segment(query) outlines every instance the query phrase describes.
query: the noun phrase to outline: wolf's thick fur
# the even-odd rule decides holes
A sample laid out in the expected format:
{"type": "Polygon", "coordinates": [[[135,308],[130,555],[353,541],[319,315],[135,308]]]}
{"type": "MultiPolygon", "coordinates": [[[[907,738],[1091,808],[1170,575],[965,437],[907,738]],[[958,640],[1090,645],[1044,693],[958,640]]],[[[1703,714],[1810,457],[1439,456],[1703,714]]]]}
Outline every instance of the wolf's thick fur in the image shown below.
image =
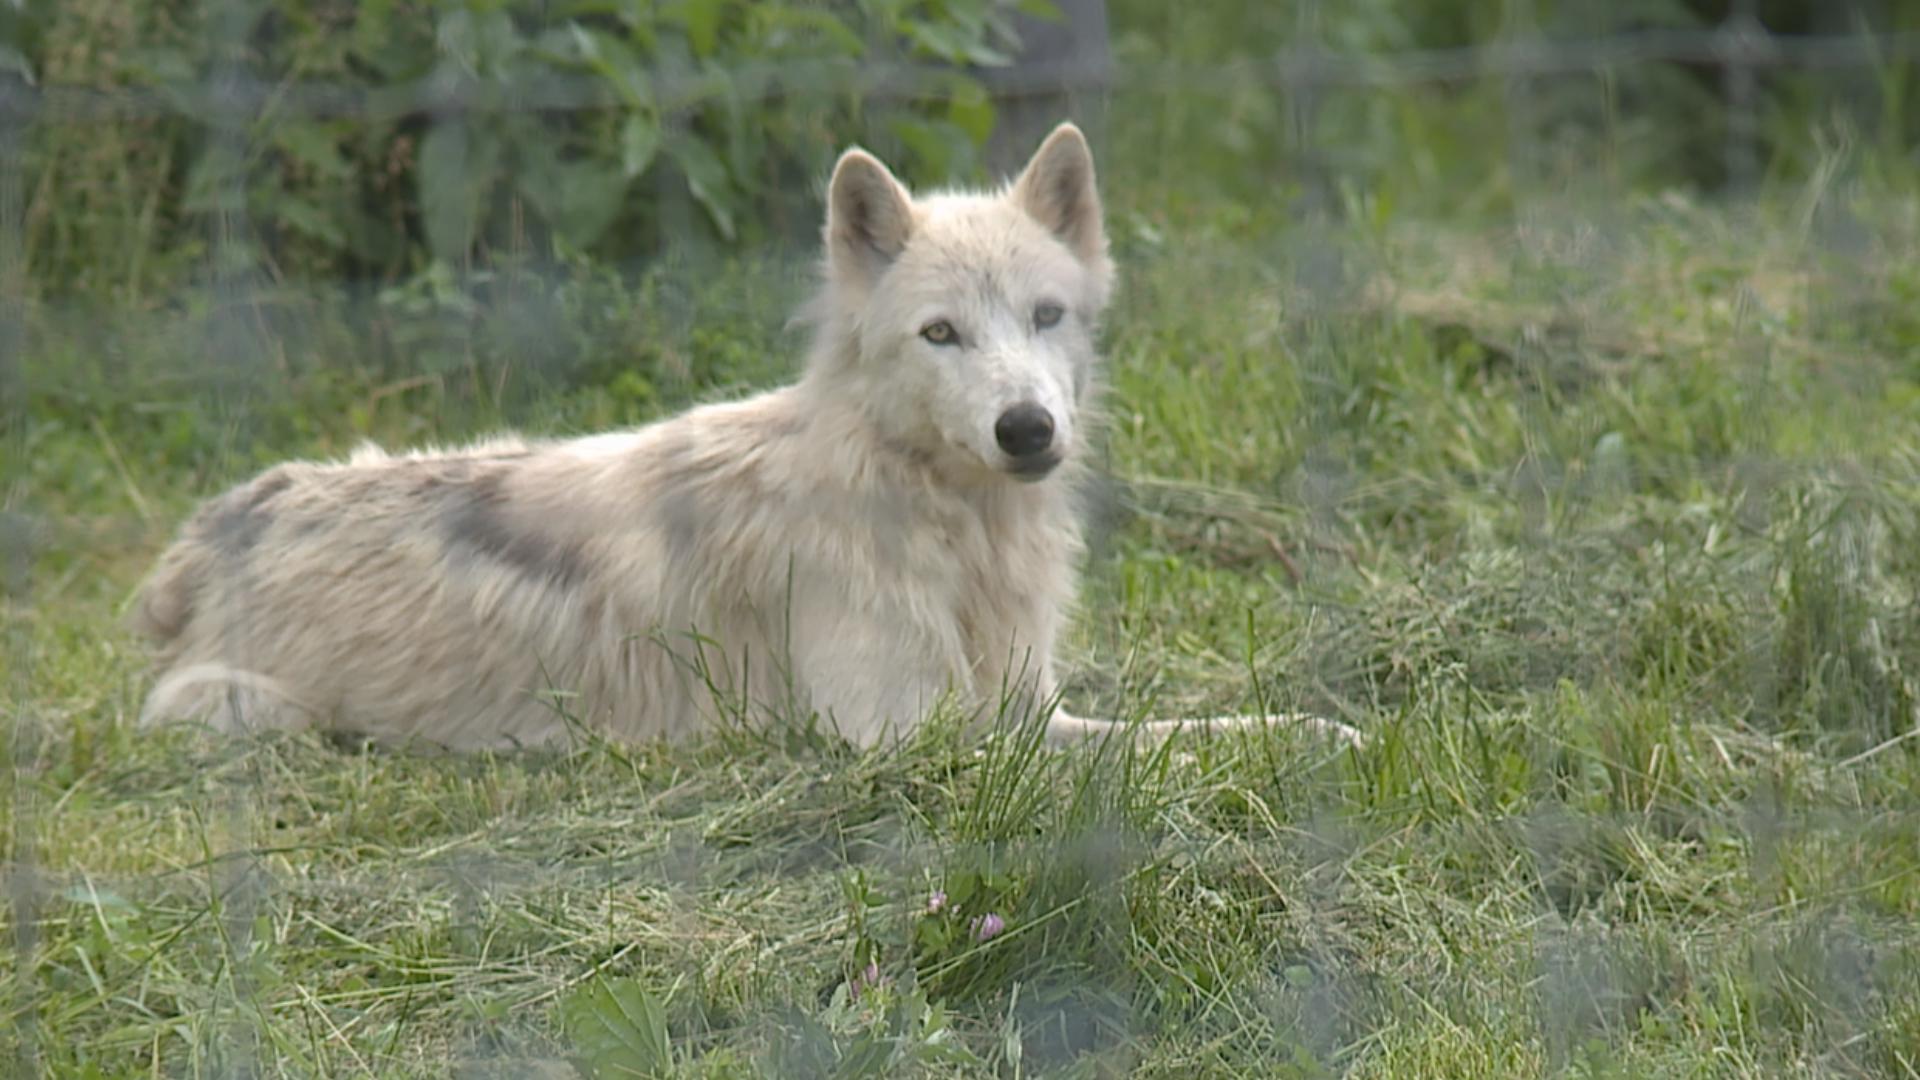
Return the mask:
{"type": "MultiPolygon", "coordinates": [[[[1090,153],[1078,129],[1062,124],[1005,191],[912,198],[878,160],[855,148],[841,157],[829,185],[824,289],[810,312],[817,334],[803,377],[794,385],[734,403],[707,406],[638,430],[563,441],[507,441],[395,457],[367,449],[344,464],[287,463],[208,503],[185,527],[139,595],[136,622],[158,643],[163,673],[142,711],[142,723],[199,718],[225,729],[314,726],[461,748],[539,745],[562,739],[574,721],[620,741],[692,733],[730,709],[814,712],[861,745],[910,728],[945,694],[987,713],[1007,698],[1028,707],[1054,694],[1053,644],[1073,595],[1081,540],[1072,498],[1096,394],[1095,333],[1112,281],[1090,153]]],[[[1049,733],[1070,738],[1106,728],[1056,712],[1049,733]]],[[[1224,717],[1205,726],[1267,723],[1224,717]]]]}

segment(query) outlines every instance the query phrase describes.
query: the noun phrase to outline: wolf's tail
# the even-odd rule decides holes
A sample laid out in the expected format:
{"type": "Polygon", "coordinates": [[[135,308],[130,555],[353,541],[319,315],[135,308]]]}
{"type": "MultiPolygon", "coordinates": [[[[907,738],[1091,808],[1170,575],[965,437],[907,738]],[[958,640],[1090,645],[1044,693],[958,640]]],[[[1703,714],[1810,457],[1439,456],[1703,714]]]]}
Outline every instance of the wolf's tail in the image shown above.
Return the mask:
{"type": "Polygon", "coordinates": [[[146,581],[139,588],[129,619],[133,629],[164,649],[182,634],[192,617],[196,600],[213,571],[213,553],[204,546],[189,539],[178,541],[168,548],[146,581]]]}

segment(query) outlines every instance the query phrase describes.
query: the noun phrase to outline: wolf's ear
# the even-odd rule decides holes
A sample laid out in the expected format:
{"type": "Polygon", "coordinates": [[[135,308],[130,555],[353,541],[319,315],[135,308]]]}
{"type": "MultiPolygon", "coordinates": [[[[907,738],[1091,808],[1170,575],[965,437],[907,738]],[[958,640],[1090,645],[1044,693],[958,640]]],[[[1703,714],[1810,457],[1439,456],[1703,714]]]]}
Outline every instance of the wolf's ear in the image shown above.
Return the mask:
{"type": "Polygon", "coordinates": [[[870,283],[903,251],[914,225],[909,193],[876,157],[855,147],[841,154],[829,182],[826,239],[829,267],[836,278],[850,277],[870,283]]]}
{"type": "Polygon", "coordinates": [[[1105,244],[1101,206],[1096,187],[1092,156],[1082,132],[1069,121],[1054,128],[1013,184],[1010,197],[1030,216],[1047,228],[1084,262],[1091,264],[1105,258],[1105,244]]]}

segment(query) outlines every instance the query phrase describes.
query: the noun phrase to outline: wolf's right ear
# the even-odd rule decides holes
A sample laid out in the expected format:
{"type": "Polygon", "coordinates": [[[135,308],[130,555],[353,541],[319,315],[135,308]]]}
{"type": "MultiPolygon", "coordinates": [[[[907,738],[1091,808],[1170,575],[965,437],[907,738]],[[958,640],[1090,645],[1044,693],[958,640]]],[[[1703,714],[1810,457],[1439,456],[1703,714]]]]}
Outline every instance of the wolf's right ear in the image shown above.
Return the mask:
{"type": "Polygon", "coordinates": [[[860,148],[847,149],[837,163],[829,183],[826,240],[828,263],[834,278],[870,283],[904,250],[914,224],[909,193],[878,159],[860,148]]]}
{"type": "Polygon", "coordinates": [[[1107,249],[1091,151],[1079,127],[1065,121],[1052,131],[1011,186],[1011,197],[1017,205],[1051,232],[1087,265],[1104,262],[1107,249]]]}

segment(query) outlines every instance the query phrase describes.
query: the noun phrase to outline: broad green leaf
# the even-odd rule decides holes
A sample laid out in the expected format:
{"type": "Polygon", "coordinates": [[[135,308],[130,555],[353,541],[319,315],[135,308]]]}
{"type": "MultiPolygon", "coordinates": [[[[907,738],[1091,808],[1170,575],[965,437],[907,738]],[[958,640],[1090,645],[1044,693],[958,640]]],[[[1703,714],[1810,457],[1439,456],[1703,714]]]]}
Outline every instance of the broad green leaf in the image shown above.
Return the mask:
{"type": "MultiPolygon", "coordinates": [[[[865,45],[860,36],[842,20],[829,11],[781,5],[767,5],[755,9],[756,14],[769,25],[804,31],[815,31],[843,55],[856,56],[865,52],[865,45]]],[[[809,59],[818,59],[818,47],[810,42],[806,45],[813,54],[809,59]]]]}
{"type": "Polygon", "coordinates": [[[956,79],[949,102],[949,120],[971,138],[976,145],[983,145],[991,134],[997,114],[992,100],[979,83],[971,79],[956,79]]]}
{"type": "Polygon", "coordinates": [[[30,86],[34,85],[34,77],[31,65],[26,56],[17,49],[9,45],[0,44],[0,74],[9,73],[17,74],[30,86]]]}
{"type": "Polygon", "coordinates": [[[1013,60],[1011,55],[990,45],[984,41],[974,41],[969,43],[963,54],[963,58],[972,64],[982,67],[1004,67],[1012,64],[1013,60]]]}
{"type": "Polygon", "coordinates": [[[882,1032],[869,1029],[861,1033],[843,1052],[834,1075],[851,1080],[883,1080],[895,1074],[890,1068],[896,1044],[894,1039],[886,1037],[882,1032]]]}
{"type": "Polygon", "coordinates": [[[340,152],[335,132],[327,125],[311,121],[284,121],[273,128],[272,138],[276,145],[315,174],[326,179],[344,179],[352,175],[353,167],[340,152]]]}
{"type": "Polygon", "coordinates": [[[950,943],[952,934],[949,923],[937,917],[929,917],[921,920],[916,924],[915,937],[921,949],[936,955],[945,950],[950,943]]]}
{"type": "Polygon", "coordinates": [[[949,176],[956,151],[956,144],[964,144],[967,138],[950,125],[923,121],[902,116],[888,125],[893,133],[923,165],[926,173],[935,176],[949,176]]]}
{"type": "Polygon", "coordinates": [[[578,58],[589,70],[602,77],[619,98],[622,104],[632,107],[650,107],[654,100],[646,61],[630,44],[617,36],[575,23],[568,27],[578,58]]]}
{"type": "Polygon", "coordinates": [[[417,169],[418,194],[429,246],[435,258],[456,264],[467,254],[477,228],[477,213],[481,195],[492,183],[496,157],[490,137],[460,118],[438,122],[421,143],[417,169]]]}
{"type": "Polygon", "coordinates": [[[662,1005],[634,979],[624,978],[597,982],[572,993],[560,1006],[561,1020],[575,1051],[573,1060],[577,1070],[589,1080],[610,1080],[616,1078],[665,1077],[671,1072],[672,1056],[665,1015],[662,1005]]]}
{"type": "Polygon", "coordinates": [[[907,35],[912,42],[936,58],[951,61],[960,59],[967,47],[961,36],[951,28],[940,24],[914,22],[907,27],[907,35]]]}
{"type": "Polygon", "coordinates": [[[471,74],[496,71],[519,52],[524,43],[513,24],[511,14],[504,10],[469,10],[453,11],[436,25],[436,42],[441,51],[452,58],[471,74]]]}
{"type": "Polygon", "coordinates": [[[707,212],[722,237],[730,241],[736,237],[735,214],[735,196],[724,164],[707,143],[693,135],[674,138],[668,145],[668,153],[683,172],[690,192],[707,212]]]}
{"type": "Polygon", "coordinates": [[[337,247],[347,247],[348,238],[337,222],[325,210],[305,199],[282,192],[271,195],[268,212],[282,224],[295,231],[337,247]]]}
{"type": "Polygon", "coordinates": [[[662,134],[658,125],[651,116],[636,111],[628,116],[622,127],[620,138],[621,164],[624,175],[629,179],[636,178],[645,172],[652,162],[660,147],[662,134]]]}
{"type": "Polygon", "coordinates": [[[552,157],[534,156],[516,179],[516,186],[545,221],[575,249],[588,248],[604,233],[618,213],[627,188],[627,177],[617,164],[591,159],[563,162],[552,157]]]}
{"type": "Polygon", "coordinates": [[[731,0],[684,0],[678,7],[677,14],[686,32],[691,49],[697,58],[706,58],[713,54],[717,45],[721,24],[731,0]]]}
{"type": "Polygon", "coordinates": [[[466,10],[455,10],[437,22],[435,33],[437,47],[470,73],[477,69],[478,49],[471,15],[466,10]]]}
{"type": "Polygon", "coordinates": [[[971,871],[963,871],[949,876],[945,884],[945,889],[950,907],[956,907],[966,904],[973,896],[979,883],[978,873],[971,871]]]}

